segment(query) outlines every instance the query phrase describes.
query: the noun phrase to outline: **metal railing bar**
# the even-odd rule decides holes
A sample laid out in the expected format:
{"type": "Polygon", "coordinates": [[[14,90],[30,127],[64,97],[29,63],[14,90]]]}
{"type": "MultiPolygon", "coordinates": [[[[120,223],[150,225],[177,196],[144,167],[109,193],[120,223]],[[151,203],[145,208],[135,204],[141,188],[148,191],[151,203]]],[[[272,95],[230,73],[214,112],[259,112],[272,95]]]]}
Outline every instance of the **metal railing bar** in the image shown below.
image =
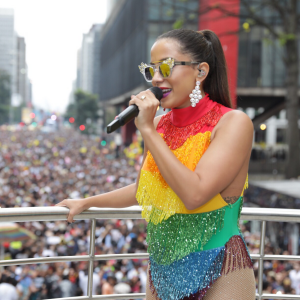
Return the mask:
{"type": "Polygon", "coordinates": [[[93,300],[100,299],[139,299],[143,298],[142,299],[146,297],[146,294],[144,293],[134,293],[130,294],[126,294],[116,295],[118,294],[110,295],[105,295],[93,296],[92,298],[93,300]]]}
{"type": "MultiPolygon", "coordinates": [[[[94,295],[91,299],[95,300],[102,299],[136,299],[145,298],[146,295],[143,293],[135,293],[133,294],[126,294],[116,295],[118,294],[112,295],[94,295]]],[[[284,294],[280,295],[274,294],[262,294],[262,299],[292,299],[290,300],[300,299],[300,295],[296,295],[284,294]]],[[[82,296],[78,297],[68,297],[64,298],[46,299],[49,300],[89,300],[90,298],[86,296],[82,296]]],[[[260,294],[256,294],[256,298],[258,298],[260,294]]]]}
{"type": "Polygon", "coordinates": [[[48,300],[87,300],[91,299],[95,300],[102,299],[138,299],[145,298],[146,294],[144,293],[133,293],[131,294],[121,294],[103,295],[95,295],[90,298],[88,296],[74,297],[59,298],[51,299],[45,299],[48,300]]]}
{"type": "MultiPolygon", "coordinates": [[[[52,206],[50,207],[33,207],[11,208],[0,208],[0,222],[14,222],[37,221],[47,221],[66,220],[69,208],[52,206]]],[[[246,207],[242,209],[241,216],[241,220],[250,220],[284,222],[300,222],[300,209],[287,209],[265,208],[254,208],[246,207]]],[[[103,219],[141,219],[141,206],[132,206],[125,208],[91,208],[74,217],[74,220],[103,219]]]]}
{"type": "Polygon", "coordinates": [[[261,299],[281,299],[279,300],[286,299],[298,299],[298,300],[300,299],[300,295],[296,295],[284,294],[280,295],[282,294],[263,294],[261,299]]]}
{"type": "Polygon", "coordinates": [[[258,278],[260,279],[258,282],[258,288],[259,300],[261,300],[262,295],[262,291],[263,279],[262,281],[263,275],[263,268],[264,262],[263,257],[264,259],[265,238],[266,226],[266,221],[263,221],[261,225],[260,245],[260,251],[259,255],[260,255],[259,261],[258,278]]]}
{"type": "MultiPolygon", "coordinates": [[[[55,257],[35,258],[18,259],[8,260],[0,260],[0,266],[19,265],[31,264],[48,263],[60,262],[71,261],[89,261],[89,255],[83,255],[81,256],[59,256],[55,257]]],[[[94,261],[111,260],[134,259],[149,259],[149,253],[136,253],[132,254],[114,254],[94,255],[94,261]]],[[[300,256],[294,255],[264,255],[263,260],[291,260],[300,261],[300,256]]],[[[252,260],[257,260],[261,259],[259,254],[250,254],[252,260]]]]}
{"type": "Polygon", "coordinates": [[[88,277],[88,281],[87,292],[89,299],[92,299],[93,285],[93,280],[94,266],[95,246],[95,238],[96,220],[94,219],[91,220],[90,229],[90,237],[89,256],[89,262],[88,277]]]}
{"type": "Polygon", "coordinates": [[[89,256],[87,255],[84,255],[80,256],[59,256],[55,257],[35,258],[16,259],[10,260],[0,260],[0,266],[19,265],[30,264],[49,263],[59,262],[72,261],[89,261],[89,256]]]}
{"type": "Polygon", "coordinates": [[[95,300],[100,299],[138,299],[145,298],[146,294],[144,293],[133,293],[131,294],[121,294],[103,295],[95,295],[90,298],[88,296],[72,297],[61,298],[49,299],[45,299],[48,300],[87,300],[91,299],[95,300]]]}
{"type": "MultiPolygon", "coordinates": [[[[95,300],[102,299],[136,299],[145,298],[146,295],[143,293],[135,293],[133,294],[126,294],[116,295],[118,294],[112,295],[94,295],[91,299],[95,300]]],[[[264,299],[292,299],[290,300],[300,299],[300,295],[296,295],[284,294],[280,295],[274,294],[262,294],[261,298],[264,299]]],[[[64,298],[46,299],[49,300],[89,300],[90,298],[86,296],[82,296],[78,297],[68,297],[64,298]]],[[[260,294],[256,294],[256,298],[258,298],[260,294]]]]}
{"type": "MultiPolygon", "coordinates": [[[[300,261],[300,256],[294,255],[264,255],[263,260],[291,260],[300,261]]],[[[251,254],[250,257],[255,260],[260,259],[260,255],[258,254],[251,254]]]]}
{"type": "Polygon", "coordinates": [[[68,297],[62,298],[48,299],[44,299],[47,300],[89,300],[89,297],[87,296],[78,296],[76,297],[68,297]]]}
{"type": "MultiPolygon", "coordinates": [[[[0,222],[14,222],[37,221],[48,221],[67,220],[69,209],[65,207],[60,207],[53,206],[49,207],[33,207],[11,208],[0,208],[0,222]]],[[[110,208],[91,208],[74,217],[74,220],[102,219],[141,219],[141,206],[132,206],[125,208],[120,209],[110,208]]]]}
{"type": "MultiPolygon", "coordinates": [[[[95,255],[95,241],[96,219],[141,219],[141,207],[136,206],[120,209],[108,208],[92,208],[74,217],[75,220],[91,220],[90,243],[89,255],[75,256],[69,256],[5,260],[0,260],[0,266],[18,265],[70,261],[89,261],[88,280],[88,296],[61,298],[51,300],[75,300],[108,299],[135,299],[144,298],[145,294],[99,295],[92,295],[94,261],[115,259],[118,260],[122,259],[149,258],[148,253],[119,254],[95,255]]],[[[293,260],[300,261],[300,256],[292,255],[264,255],[265,241],[266,221],[283,222],[300,222],[300,210],[287,209],[251,208],[247,207],[242,209],[241,216],[241,220],[255,220],[262,221],[261,235],[260,240],[260,253],[250,255],[252,259],[259,260],[258,280],[258,292],[255,297],[260,300],[265,299],[300,299],[300,295],[262,294],[262,287],[263,263],[266,260],[293,260]]],[[[0,209],[0,222],[50,221],[62,220],[66,221],[69,210],[63,207],[31,207],[29,208],[14,208],[0,209]]]]}
{"type": "MultiPolygon", "coordinates": [[[[29,264],[48,263],[60,262],[71,261],[89,261],[89,255],[83,255],[81,256],[59,256],[55,257],[35,258],[16,259],[10,260],[0,260],[0,266],[19,265],[29,264]]],[[[95,255],[94,257],[94,261],[109,260],[135,259],[148,259],[150,254],[146,253],[134,253],[132,254],[113,254],[95,255]]]]}

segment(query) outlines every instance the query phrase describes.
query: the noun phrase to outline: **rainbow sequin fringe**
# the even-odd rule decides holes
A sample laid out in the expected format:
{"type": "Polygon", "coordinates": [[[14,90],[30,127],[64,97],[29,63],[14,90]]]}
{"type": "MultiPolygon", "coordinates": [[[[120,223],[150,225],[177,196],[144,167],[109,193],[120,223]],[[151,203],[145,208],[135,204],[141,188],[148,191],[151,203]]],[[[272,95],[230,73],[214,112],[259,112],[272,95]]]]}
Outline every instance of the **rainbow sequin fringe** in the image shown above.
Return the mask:
{"type": "Polygon", "coordinates": [[[225,246],[199,252],[195,252],[188,255],[183,258],[168,265],[162,265],[158,263],[150,256],[150,268],[149,275],[150,287],[153,293],[157,293],[158,297],[163,300],[184,300],[195,299],[199,300],[203,298],[210,287],[220,276],[225,275],[232,271],[243,268],[253,268],[252,262],[243,239],[241,235],[235,235],[227,242],[225,246]]]}

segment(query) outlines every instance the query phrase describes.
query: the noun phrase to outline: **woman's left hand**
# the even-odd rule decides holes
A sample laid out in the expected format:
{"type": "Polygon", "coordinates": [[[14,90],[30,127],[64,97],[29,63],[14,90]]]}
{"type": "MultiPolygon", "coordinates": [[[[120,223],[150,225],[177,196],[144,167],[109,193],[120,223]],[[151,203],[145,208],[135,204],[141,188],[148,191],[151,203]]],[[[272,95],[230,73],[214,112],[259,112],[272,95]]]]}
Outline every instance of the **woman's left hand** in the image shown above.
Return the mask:
{"type": "Polygon", "coordinates": [[[135,96],[133,95],[131,96],[131,100],[129,101],[129,105],[135,104],[137,105],[139,109],[139,113],[137,117],[135,119],[135,123],[136,127],[140,130],[141,133],[151,130],[155,130],[153,121],[155,117],[159,103],[159,102],[152,92],[149,90],[147,90],[142,92],[135,96]],[[142,101],[141,98],[144,96],[145,97],[142,101]]]}

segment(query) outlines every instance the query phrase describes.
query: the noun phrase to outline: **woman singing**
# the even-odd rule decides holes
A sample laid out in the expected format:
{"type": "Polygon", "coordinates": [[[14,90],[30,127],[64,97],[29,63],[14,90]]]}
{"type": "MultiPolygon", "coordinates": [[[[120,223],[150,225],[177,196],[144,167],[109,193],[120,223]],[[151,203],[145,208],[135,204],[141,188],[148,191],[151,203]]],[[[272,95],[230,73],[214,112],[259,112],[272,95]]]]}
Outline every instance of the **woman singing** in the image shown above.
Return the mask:
{"type": "Polygon", "coordinates": [[[164,95],[159,105],[172,110],[163,116],[155,117],[159,102],[151,92],[147,90],[131,97],[129,104],[136,104],[139,108],[139,114],[134,122],[144,138],[145,149],[142,167],[136,183],[112,192],[80,200],[64,200],[57,206],[67,206],[70,210],[67,221],[72,222],[73,216],[91,207],[109,207],[120,208],[138,204],[142,205],[142,215],[148,222],[147,235],[148,251],[150,255],[146,298],[167,300],[192,299],[217,300],[255,300],[255,281],[250,257],[238,225],[243,199],[244,190],[247,186],[247,175],[253,136],[253,126],[249,117],[242,112],[232,109],[228,85],[226,62],[221,44],[215,33],[208,30],[197,31],[178,29],[166,33],[158,37],[151,50],[151,62],[147,64],[142,63],[139,68],[147,81],[162,89],[164,95]]]}

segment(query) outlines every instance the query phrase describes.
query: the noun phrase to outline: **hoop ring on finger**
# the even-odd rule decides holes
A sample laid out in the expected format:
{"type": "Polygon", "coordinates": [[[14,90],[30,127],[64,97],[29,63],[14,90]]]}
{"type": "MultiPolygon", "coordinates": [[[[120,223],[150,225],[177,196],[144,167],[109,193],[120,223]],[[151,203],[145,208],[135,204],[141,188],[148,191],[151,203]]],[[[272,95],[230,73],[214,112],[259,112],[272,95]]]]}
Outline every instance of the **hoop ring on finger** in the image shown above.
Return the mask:
{"type": "Polygon", "coordinates": [[[141,100],[143,101],[146,97],[144,94],[142,97],[141,95],[141,100]]]}

